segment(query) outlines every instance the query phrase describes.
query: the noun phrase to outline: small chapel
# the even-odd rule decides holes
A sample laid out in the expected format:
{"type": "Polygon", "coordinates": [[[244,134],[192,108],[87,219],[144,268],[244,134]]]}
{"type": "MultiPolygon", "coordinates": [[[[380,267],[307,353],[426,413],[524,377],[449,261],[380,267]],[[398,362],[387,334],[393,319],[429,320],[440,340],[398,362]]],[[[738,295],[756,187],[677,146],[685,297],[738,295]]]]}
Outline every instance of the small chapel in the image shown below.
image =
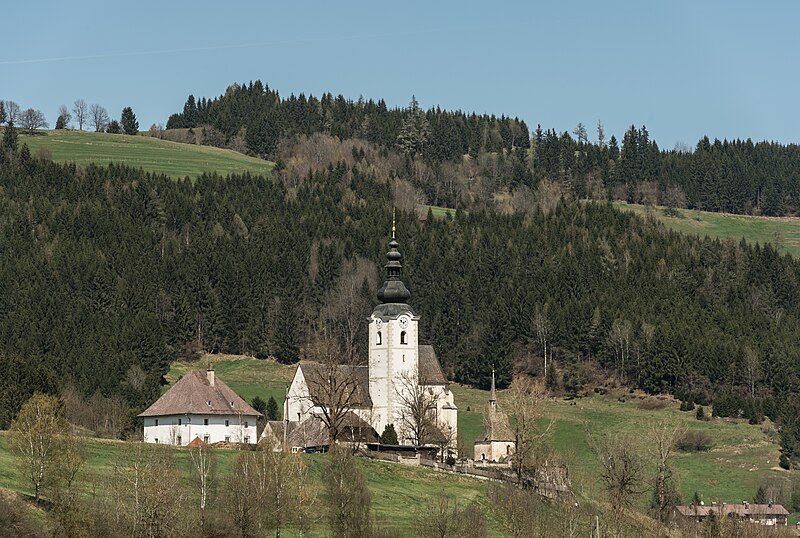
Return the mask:
{"type": "MultiPolygon", "coordinates": [[[[457,432],[457,410],[453,394],[432,346],[419,344],[419,328],[420,318],[409,304],[410,292],[401,279],[402,259],[393,223],[385,267],[386,279],[377,292],[378,304],[367,319],[369,339],[368,364],[364,366],[338,366],[357,381],[355,402],[352,406],[351,423],[362,423],[372,427],[372,436],[380,435],[390,423],[396,429],[399,444],[415,444],[414,434],[402,424],[407,423],[408,401],[423,392],[429,407],[437,439],[452,439],[454,449],[457,432]]],[[[264,430],[302,431],[296,426],[306,421],[317,421],[324,411],[313,403],[309,387],[312,376],[319,375],[320,365],[312,362],[303,362],[298,366],[288,390],[284,411],[284,426],[277,424],[264,430]]],[[[418,444],[427,444],[433,442],[429,440],[418,444]]]]}
{"type": "Polygon", "coordinates": [[[494,463],[507,462],[514,453],[515,449],[515,438],[510,426],[507,415],[498,408],[495,384],[495,373],[492,369],[491,387],[488,412],[485,418],[483,430],[474,443],[474,461],[494,463]]]}

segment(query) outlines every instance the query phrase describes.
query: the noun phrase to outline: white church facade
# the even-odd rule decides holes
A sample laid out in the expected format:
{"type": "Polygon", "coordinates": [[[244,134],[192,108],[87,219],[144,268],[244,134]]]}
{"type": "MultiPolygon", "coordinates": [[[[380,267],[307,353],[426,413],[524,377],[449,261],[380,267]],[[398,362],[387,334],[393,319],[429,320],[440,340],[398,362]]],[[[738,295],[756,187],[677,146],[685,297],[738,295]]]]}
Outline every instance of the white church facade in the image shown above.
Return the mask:
{"type": "MultiPolygon", "coordinates": [[[[355,380],[352,412],[369,425],[380,435],[390,423],[395,427],[400,444],[429,444],[434,441],[416,439],[409,422],[410,403],[424,401],[429,409],[429,419],[437,439],[451,439],[454,448],[457,431],[457,409],[452,392],[432,346],[419,344],[419,318],[407,302],[411,294],[401,280],[401,258],[393,228],[393,235],[387,255],[386,280],[376,294],[380,302],[367,320],[369,337],[368,362],[367,366],[339,366],[349,370],[350,378],[355,380]]],[[[285,407],[285,420],[302,422],[323,412],[310,395],[309,385],[313,376],[319,377],[320,364],[302,362],[297,369],[288,392],[285,407]]]]}

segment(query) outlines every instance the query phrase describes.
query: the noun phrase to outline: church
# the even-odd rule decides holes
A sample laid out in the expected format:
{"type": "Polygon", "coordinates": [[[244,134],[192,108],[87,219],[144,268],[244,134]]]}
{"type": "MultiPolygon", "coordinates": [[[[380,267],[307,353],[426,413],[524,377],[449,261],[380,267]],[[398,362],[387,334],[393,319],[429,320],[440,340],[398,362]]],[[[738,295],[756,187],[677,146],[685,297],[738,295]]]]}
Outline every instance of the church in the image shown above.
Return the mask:
{"type": "MultiPolygon", "coordinates": [[[[436,444],[455,447],[457,432],[457,410],[453,394],[432,346],[419,344],[419,317],[408,303],[411,294],[401,279],[402,259],[393,224],[386,266],[386,279],[377,292],[379,303],[367,319],[369,338],[368,361],[367,366],[337,366],[353,380],[350,423],[360,422],[367,424],[380,436],[389,424],[394,427],[400,444],[413,445],[436,444]],[[419,431],[420,403],[424,409],[423,417],[428,424],[424,435],[419,431]]],[[[291,424],[319,418],[325,412],[319,405],[320,399],[310,395],[311,378],[319,377],[321,365],[307,362],[299,364],[288,391],[284,411],[287,431],[296,428],[291,424]]]]}

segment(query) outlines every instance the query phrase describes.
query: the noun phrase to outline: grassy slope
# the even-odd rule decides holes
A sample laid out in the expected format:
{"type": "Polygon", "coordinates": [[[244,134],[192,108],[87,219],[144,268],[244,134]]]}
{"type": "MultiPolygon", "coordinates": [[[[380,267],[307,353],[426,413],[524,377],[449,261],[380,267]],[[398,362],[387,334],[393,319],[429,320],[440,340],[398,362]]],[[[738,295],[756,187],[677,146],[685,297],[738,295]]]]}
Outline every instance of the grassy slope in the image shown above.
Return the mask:
{"type": "MultiPolygon", "coordinates": [[[[485,483],[478,480],[448,475],[422,468],[415,468],[371,460],[358,460],[365,472],[372,495],[372,504],[375,521],[406,531],[406,536],[412,536],[415,521],[430,499],[442,493],[458,501],[461,507],[473,501],[485,502],[485,483]]],[[[102,496],[109,493],[114,464],[124,446],[124,442],[91,439],[85,442],[86,461],[79,478],[84,495],[96,494],[102,496]]],[[[5,488],[32,496],[31,488],[24,481],[7,446],[5,433],[0,433],[0,488],[5,488]]],[[[237,452],[230,450],[217,450],[220,473],[224,476],[230,469],[237,452]]],[[[319,481],[324,455],[304,455],[311,468],[313,477],[319,481]]],[[[190,467],[187,450],[175,448],[175,453],[185,474],[190,467]]],[[[490,527],[497,528],[496,524],[490,520],[490,527]]],[[[189,488],[188,480],[184,486],[189,488]]],[[[290,531],[287,536],[295,535],[290,531]]]]}
{"type": "MultiPolygon", "coordinates": [[[[715,446],[706,453],[679,454],[675,459],[681,493],[688,500],[696,490],[704,499],[737,502],[752,498],[759,484],[766,476],[788,476],[788,472],[776,470],[779,454],[777,444],[769,439],[760,426],[750,425],[743,421],[714,420],[706,423],[695,420],[693,412],[679,412],[677,402],[670,400],[666,408],[655,410],[643,410],[638,407],[639,399],[627,397],[624,403],[609,397],[594,396],[569,402],[555,399],[547,402],[544,412],[546,419],[554,419],[553,434],[553,447],[568,460],[574,481],[590,496],[597,498],[600,494],[598,480],[599,467],[596,456],[589,446],[589,431],[594,435],[616,432],[628,433],[645,440],[652,424],[662,421],[708,432],[714,440],[715,446]]],[[[272,361],[230,357],[226,361],[215,358],[217,375],[248,400],[257,394],[266,399],[273,395],[281,406],[285,387],[290,381],[295,367],[278,365],[272,361]]],[[[488,392],[453,383],[452,387],[459,410],[459,431],[470,446],[481,430],[483,413],[488,403],[488,392]]],[[[174,364],[167,378],[173,382],[189,368],[205,368],[205,359],[189,365],[174,364]]],[[[503,405],[504,393],[500,390],[499,401],[503,405]]]]}
{"type": "Polygon", "coordinates": [[[792,217],[757,217],[692,210],[679,210],[679,217],[667,216],[662,208],[616,202],[615,207],[642,215],[652,215],[670,228],[683,233],[701,235],[715,238],[739,240],[744,237],[747,242],[764,244],[771,243],[784,253],[800,256],[800,218],[792,217]]]}
{"type": "Polygon", "coordinates": [[[204,146],[177,143],[144,136],[116,135],[81,131],[51,130],[35,136],[19,135],[19,144],[26,143],[34,154],[41,149],[48,150],[55,161],[74,162],[79,165],[85,165],[92,162],[102,164],[110,162],[122,163],[148,171],[162,173],[174,178],[190,177],[195,178],[205,172],[217,172],[222,175],[247,172],[269,176],[273,163],[228,150],[204,146]]]}

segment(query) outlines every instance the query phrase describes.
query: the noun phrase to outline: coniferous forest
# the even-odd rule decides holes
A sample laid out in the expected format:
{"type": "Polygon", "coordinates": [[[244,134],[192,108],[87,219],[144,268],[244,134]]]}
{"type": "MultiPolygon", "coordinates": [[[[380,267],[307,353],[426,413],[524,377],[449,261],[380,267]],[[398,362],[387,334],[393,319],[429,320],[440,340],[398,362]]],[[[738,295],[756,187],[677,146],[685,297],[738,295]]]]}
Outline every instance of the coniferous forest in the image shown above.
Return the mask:
{"type": "MultiPolygon", "coordinates": [[[[692,147],[660,148],[645,127],[630,126],[620,140],[605,133],[601,122],[594,128],[579,124],[571,134],[537,126],[530,136],[528,126],[519,119],[436,109],[422,111],[414,98],[407,109],[389,108],[383,100],[350,100],[327,93],[319,98],[302,94],[281,98],[278,92],[260,82],[231,85],[223,95],[213,99],[189,97],[182,112],[171,115],[166,129],[193,129],[192,140],[198,139],[205,144],[223,146],[262,156],[280,157],[280,141],[321,132],[342,139],[359,138],[389,149],[398,149],[408,156],[419,156],[428,165],[427,175],[417,174],[416,184],[431,204],[473,209],[475,201],[458,190],[441,188],[448,180],[454,163],[462,165],[465,155],[478,160],[490,192],[512,191],[520,186],[534,187],[543,179],[559,183],[564,191],[578,198],[609,199],[712,211],[776,216],[800,213],[800,147],[794,144],[785,145],[766,141],[701,139],[692,147]],[[489,164],[481,157],[495,155],[489,164]]],[[[470,166],[461,172],[472,176],[470,166]]]]}
{"type": "MultiPolygon", "coordinates": [[[[297,182],[246,176],[207,176],[179,181],[120,166],[78,168],[34,158],[26,148],[0,152],[0,376],[0,427],[6,427],[19,406],[33,391],[58,392],[70,387],[85,395],[122,398],[134,413],[152,402],[171,360],[205,351],[273,356],[284,362],[296,361],[315,331],[351,320],[357,332],[332,331],[359,353],[365,353],[365,319],[371,311],[389,237],[393,198],[391,185],[369,162],[378,152],[354,149],[347,159],[312,172],[297,182]]],[[[608,379],[652,392],[669,391],[701,402],[727,397],[731,414],[779,417],[783,409],[791,411],[800,373],[800,263],[770,248],[684,236],[603,203],[562,200],[550,206],[535,203],[507,215],[477,210],[442,218],[399,212],[398,237],[404,257],[404,279],[412,293],[411,304],[424,320],[422,340],[434,344],[450,379],[486,387],[493,366],[503,387],[515,371],[541,375],[542,339],[547,341],[555,384],[564,391],[579,393],[586,385],[608,379]]]]}

